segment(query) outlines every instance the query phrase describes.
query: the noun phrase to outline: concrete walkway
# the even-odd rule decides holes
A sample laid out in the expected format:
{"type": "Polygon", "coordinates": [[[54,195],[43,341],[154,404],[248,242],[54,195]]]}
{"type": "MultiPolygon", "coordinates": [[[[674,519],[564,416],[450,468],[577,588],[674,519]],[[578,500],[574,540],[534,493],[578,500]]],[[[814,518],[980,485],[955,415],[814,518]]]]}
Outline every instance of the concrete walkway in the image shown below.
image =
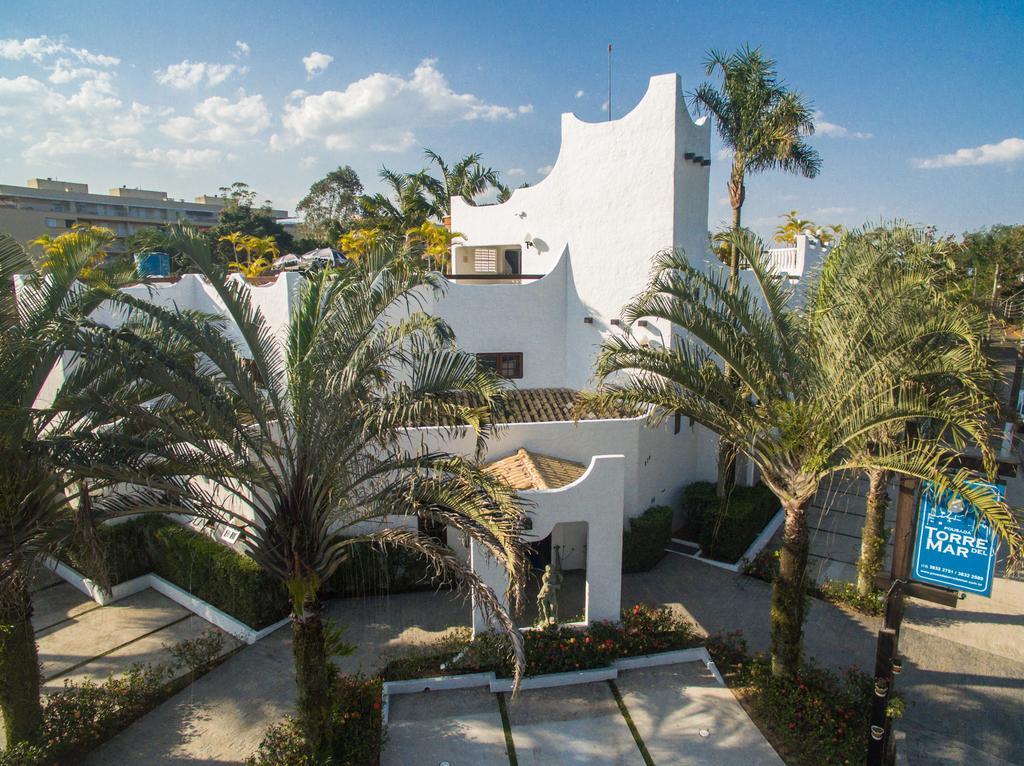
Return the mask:
{"type": "MultiPolygon", "coordinates": [[[[105,607],[100,606],[67,583],[45,570],[37,575],[33,588],[34,624],[45,693],[61,689],[66,680],[80,682],[86,679],[101,683],[112,675],[124,674],[134,663],[173,662],[169,648],[186,639],[192,639],[207,631],[222,631],[155,591],[147,590],[105,607]]],[[[240,642],[224,633],[223,653],[233,650],[240,642]]]]}
{"type": "MultiPolygon", "coordinates": [[[[909,704],[904,724],[912,766],[969,762],[974,766],[1023,765],[1024,721],[1020,718],[1024,709],[1024,593],[1020,582],[1004,588],[1002,579],[995,585],[1001,596],[988,603],[970,599],[954,611],[917,603],[909,608],[902,644],[907,667],[897,682],[909,704]]],[[[254,751],[265,727],[293,710],[294,693],[290,631],[285,628],[255,645],[244,649],[95,752],[89,764],[237,764],[254,751]]],[[[765,651],[769,644],[770,585],[681,556],[667,556],[652,572],[623,577],[623,605],[644,601],[669,605],[709,634],[741,630],[753,651],[765,651]]],[[[339,661],[346,672],[371,672],[380,666],[380,655],[434,639],[452,626],[468,624],[469,606],[462,597],[447,593],[419,593],[369,599],[339,600],[329,606],[332,617],[350,626],[345,639],[359,647],[355,654],[339,661]]],[[[806,654],[830,668],[872,667],[878,621],[812,599],[805,631],[806,654]]]]}
{"type": "Polygon", "coordinates": [[[506,732],[513,742],[516,763],[526,766],[630,766],[644,762],[637,736],[657,766],[782,766],[781,760],[727,688],[722,687],[701,663],[693,662],[670,666],[621,672],[617,680],[522,692],[514,699],[479,689],[398,695],[391,698],[387,745],[382,757],[382,766],[434,766],[440,762],[458,766],[508,766],[512,761],[506,743],[506,732]],[[507,706],[508,728],[502,721],[500,704],[507,706]],[[631,731],[626,715],[636,726],[637,738],[631,731]]]}
{"type": "MultiPolygon", "coordinates": [[[[286,627],[241,651],[92,753],[86,763],[107,766],[240,763],[256,749],[266,727],[294,711],[295,689],[290,629],[286,627]]],[[[450,627],[468,623],[470,608],[463,597],[446,592],[402,594],[388,597],[337,600],[329,605],[329,617],[348,627],[343,638],[358,648],[354,654],[335,660],[345,673],[371,673],[379,669],[382,652],[397,653],[416,644],[429,642],[443,635],[450,627]]]]}

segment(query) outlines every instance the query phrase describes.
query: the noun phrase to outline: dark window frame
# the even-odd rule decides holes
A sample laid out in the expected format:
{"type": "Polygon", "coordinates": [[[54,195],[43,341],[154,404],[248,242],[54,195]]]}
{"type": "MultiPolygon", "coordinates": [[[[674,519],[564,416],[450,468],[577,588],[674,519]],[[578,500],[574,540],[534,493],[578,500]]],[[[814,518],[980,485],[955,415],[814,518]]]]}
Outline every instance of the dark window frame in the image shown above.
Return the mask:
{"type": "Polygon", "coordinates": [[[484,364],[492,369],[501,377],[508,379],[522,379],[524,376],[524,367],[523,352],[486,352],[475,354],[479,363],[484,364]],[[512,359],[517,374],[507,375],[503,374],[502,369],[502,363],[508,359],[512,359]],[[483,359],[485,358],[493,358],[493,365],[483,359]]]}

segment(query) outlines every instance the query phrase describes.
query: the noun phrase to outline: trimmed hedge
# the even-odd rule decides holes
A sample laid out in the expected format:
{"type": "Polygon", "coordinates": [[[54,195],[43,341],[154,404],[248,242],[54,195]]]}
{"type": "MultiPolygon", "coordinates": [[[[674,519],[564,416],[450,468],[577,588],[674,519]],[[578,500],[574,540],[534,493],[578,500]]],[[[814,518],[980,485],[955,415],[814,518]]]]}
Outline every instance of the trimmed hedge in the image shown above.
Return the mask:
{"type": "MultiPolygon", "coordinates": [[[[261,629],[288,615],[290,608],[287,596],[282,586],[266,573],[250,558],[164,516],[153,515],[136,518],[119,524],[102,526],[98,531],[112,585],[152,572],[255,629],[261,629]]],[[[88,577],[96,578],[98,572],[73,549],[68,549],[66,557],[72,565],[88,577]]]]}
{"type": "Polygon", "coordinates": [[[708,482],[697,482],[683,489],[683,506],[688,536],[699,542],[704,557],[735,564],[779,509],[779,501],[764,484],[753,487],[734,487],[729,497],[723,502],[717,497],[715,484],[708,482]]]}
{"type": "Polygon", "coordinates": [[[665,555],[665,549],[672,535],[673,508],[664,505],[650,507],[641,515],[629,520],[629,529],[623,534],[622,563],[622,572],[631,573],[647,571],[654,567],[665,555]]]}
{"type": "MultiPolygon", "coordinates": [[[[152,515],[132,519],[119,524],[102,526],[98,532],[112,586],[151,572],[171,582],[255,629],[261,629],[290,614],[290,604],[284,588],[251,558],[165,516],[152,515]]],[[[321,588],[324,596],[352,596],[435,588],[439,585],[424,559],[415,553],[393,548],[385,551],[367,544],[353,546],[353,553],[321,588]]],[[[71,546],[62,555],[74,568],[93,579],[100,579],[94,566],[71,546]]]]}

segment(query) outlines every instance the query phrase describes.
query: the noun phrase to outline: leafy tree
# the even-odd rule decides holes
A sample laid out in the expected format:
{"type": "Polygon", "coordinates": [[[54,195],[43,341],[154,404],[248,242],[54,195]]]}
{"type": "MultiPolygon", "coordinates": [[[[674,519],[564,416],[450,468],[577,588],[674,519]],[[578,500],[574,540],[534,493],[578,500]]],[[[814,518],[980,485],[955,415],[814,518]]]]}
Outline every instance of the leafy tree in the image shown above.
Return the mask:
{"type": "Polygon", "coordinates": [[[188,339],[196,356],[186,364],[165,354],[161,347],[111,330],[101,351],[131,377],[161,386],[167,393],[148,406],[110,413],[130,421],[151,447],[144,484],[157,487],[167,473],[205,476],[214,491],[193,483],[195,505],[239,530],[251,557],[283,584],[291,598],[299,722],[307,743],[320,763],[331,752],[334,733],[329,724],[335,668],[329,663],[337,633],[324,618],[320,588],[344,562],[364,543],[410,549],[465,587],[510,635],[518,667],[522,668],[522,648],[509,614],[491,590],[451,550],[413,525],[395,525],[395,516],[448,526],[478,543],[508,570],[515,604],[523,581],[526,559],[520,537],[525,518],[512,487],[484,471],[476,461],[410,444],[407,428],[425,422],[475,428],[481,445],[493,428],[493,409],[503,393],[503,382],[453,346],[453,334],[441,319],[416,310],[415,294],[443,289],[437,276],[411,266],[400,250],[376,250],[340,273],[308,274],[300,289],[282,348],[244,286],[228,278],[202,237],[184,227],[170,231],[166,244],[185,253],[209,280],[245,345],[241,347],[202,317],[192,317],[140,301],[130,301],[173,335],[188,339]],[[457,404],[453,392],[472,392],[490,406],[470,408],[457,404]]]}
{"type": "MultiPolygon", "coordinates": [[[[814,131],[812,109],[801,94],[792,91],[777,77],[776,62],[764,56],[760,50],[745,46],[730,55],[712,48],[706,61],[705,74],[709,76],[719,72],[723,79],[718,89],[709,82],[702,83],[692,95],[691,100],[696,112],[713,116],[723,144],[733,152],[728,188],[733,214],[732,229],[737,232],[741,227],[741,210],[746,196],[745,181],[747,175],[774,169],[815,177],[821,168],[821,156],[803,139],[814,131]]],[[[736,249],[732,253],[731,269],[734,276],[740,271],[736,249]]]]}
{"type": "Polygon", "coordinates": [[[280,253],[292,250],[293,238],[272,215],[272,210],[269,201],[258,207],[254,207],[256,195],[244,182],[236,182],[230,187],[222,187],[219,192],[229,201],[220,213],[218,224],[206,232],[212,249],[225,263],[234,256],[234,250],[224,238],[235,234],[251,236],[259,238],[272,237],[280,253]]]}
{"type": "Polygon", "coordinates": [[[373,227],[371,228],[358,228],[342,234],[338,241],[338,245],[346,257],[353,261],[357,261],[365,257],[372,251],[382,246],[389,237],[379,228],[373,227]]]}
{"type": "Polygon", "coordinates": [[[352,227],[352,220],[360,213],[359,198],[363,191],[363,186],[355,170],[346,165],[341,166],[313,184],[307,194],[296,206],[296,211],[304,216],[301,230],[304,237],[323,243],[332,243],[352,227]]]}
{"type": "Polygon", "coordinates": [[[731,443],[759,468],[763,482],[776,494],[785,513],[779,571],[773,584],[771,615],[771,663],[776,674],[790,676],[799,669],[805,608],[808,543],[807,510],[823,478],[831,473],[877,469],[932,480],[942,489],[952,489],[976,506],[1008,544],[1011,560],[1019,563],[1024,547],[1016,517],[1003,503],[969,482],[969,472],[952,469],[960,447],[967,442],[980,448],[990,468],[994,467],[989,427],[971,390],[949,391],[939,401],[921,380],[954,376],[959,368],[942,347],[927,340],[954,330],[957,317],[912,316],[887,328],[888,334],[869,345],[853,332],[842,312],[818,311],[813,295],[803,311],[795,308],[781,278],[771,272],[762,240],[742,231],[735,240],[736,251],[750,264],[757,293],[719,272],[709,274],[691,265],[680,252],[659,254],[648,288],[625,307],[622,315],[629,325],[643,318],[663,319],[678,329],[669,348],[644,345],[627,333],[605,339],[597,364],[598,392],[587,397],[598,406],[651,407],[657,419],[677,413],[694,419],[731,443]],[[919,421],[929,422],[928,431],[894,444],[876,444],[874,450],[863,450],[865,435],[887,425],[900,426],[919,421]],[[896,386],[891,385],[892,370],[914,373],[896,386]],[[735,380],[720,365],[727,364],[735,380]]]}
{"type": "Polygon", "coordinates": [[[994,283],[996,287],[997,310],[1008,308],[1019,312],[1024,304],[1024,225],[996,225],[985,229],[964,233],[960,247],[951,251],[947,266],[950,270],[949,278],[960,286],[963,292],[970,295],[986,306],[990,305],[994,283]]]}
{"type": "Polygon", "coordinates": [[[474,205],[476,198],[492,187],[500,192],[504,189],[500,181],[498,172],[481,164],[482,155],[478,153],[471,153],[450,166],[434,151],[426,148],[425,153],[428,160],[440,173],[439,179],[427,175],[426,182],[427,190],[432,199],[432,214],[441,219],[450,214],[450,199],[455,196],[461,196],[469,205],[474,205]]]}
{"type": "Polygon", "coordinates": [[[418,227],[407,232],[407,239],[414,252],[420,252],[423,260],[427,261],[429,267],[444,272],[449,263],[453,238],[465,236],[459,232],[452,232],[445,226],[428,220],[418,227]]]}
{"type": "Polygon", "coordinates": [[[93,516],[101,516],[117,498],[91,498],[88,469],[110,459],[110,453],[99,449],[103,437],[116,431],[115,424],[98,419],[91,407],[93,400],[141,402],[150,397],[144,387],[126,386],[123,375],[106,359],[71,354],[80,344],[81,324],[120,284],[137,280],[134,270],[102,265],[109,236],[97,229],[80,229],[48,241],[44,258],[36,263],[10,237],[0,234],[0,281],[8,287],[0,295],[0,384],[4,393],[4,405],[0,410],[0,724],[8,744],[36,740],[41,721],[39,665],[33,625],[29,582],[42,554],[50,554],[74,535],[88,542],[93,516]],[[54,389],[49,388],[50,373],[63,358],[64,374],[54,389]],[[16,295],[10,287],[16,275],[23,281],[16,295]],[[75,508],[68,500],[77,495],[75,508]]]}
{"type": "Polygon", "coordinates": [[[412,174],[397,173],[385,167],[381,169],[380,176],[386,186],[387,192],[359,196],[359,203],[362,209],[362,214],[356,223],[356,228],[375,228],[395,238],[403,238],[407,231],[418,227],[434,215],[433,205],[428,199],[431,178],[423,171],[412,174]]]}
{"type": "MultiPolygon", "coordinates": [[[[947,397],[961,397],[966,391],[976,402],[977,413],[994,415],[999,408],[995,388],[996,375],[982,348],[988,325],[984,314],[962,300],[938,279],[932,265],[937,260],[945,260],[951,245],[947,240],[937,240],[925,230],[898,223],[849,233],[827,258],[815,292],[815,310],[841,318],[850,334],[858,336],[871,358],[891,344],[891,337],[908,337],[904,327],[913,322],[932,329],[913,338],[930,347],[930,352],[944,354],[944,365],[937,370],[903,365],[904,360],[918,361],[916,353],[893,357],[893,366],[878,371],[883,384],[894,388],[911,381],[920,386],[933,408],[945,409],[947,397]]],[[[884,528],[891,471],[871,466],[864,471],[868,486],[857,581],[858,592],[868,596],[884,564],[885,537],[884,528]]],[[[864,434],[859,447],[865,460],[877,449],[890,450],[907,440],[903,422],[882,423],[864,434]]]]}

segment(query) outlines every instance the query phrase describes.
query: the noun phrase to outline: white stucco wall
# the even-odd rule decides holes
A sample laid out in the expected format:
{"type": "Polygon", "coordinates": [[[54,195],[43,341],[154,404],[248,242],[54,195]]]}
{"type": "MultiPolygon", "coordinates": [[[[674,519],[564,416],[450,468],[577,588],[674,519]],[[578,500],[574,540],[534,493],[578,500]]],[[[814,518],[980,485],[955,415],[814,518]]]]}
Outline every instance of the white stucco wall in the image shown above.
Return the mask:
{"type": "MultiPolygon", "coordinates": [[[[463,235],[467,247],[521,244],[524,274],[554,271],[560,255],[568,249],[562,333],[565,347],[565,377],[560,384],[581,389],[590,383],[594,356],[604,333],[616,331],[610,324],[625,303],[646,285],[652,256],[665,248],[682,247],[702,258],[706,252],[709,167],[683,158],[688,151],[707,159],[710,152],[710,124],[694,124],[687,111],[678,75],[652,76],[647,93],[633,111],[614,121],[587,124],[571,113],[562,115],[562,142],[559,156],[550,174],[535,186],[517,190],[501,205],[471,206],[459,197],[452,200],[452,228],[463,235]],[[583,322],[587,316],[595,318],[591,325],[583,322]],[[528,234],[535,246],[525,246],[528,234]]],[[[463,291],[492,289],[488,286],[468,283],[437,306],[441,316],[459,315],[463,291]]],[[[532,319],[532,311],[519,313],[519,336],[553,332],[553,328],[532,319]]],[[[468,351],[517,350],[480,348],[472,334],[460,335],[460,342],[468,351]]],[[[458,274],[461,259],[456,258],[452,269],[458,274]]],[[[511,285],[520,291],[529,285],[511,285]]],[[[534,366],[524,357],[524,366],[534,366]]]]}
{"type": "MultiPolygon", "coordinates": [[[[622,455],[597,455],[591,459],[586,472],[576,482],[558,489],[523,492],[522,496],[534,506],[533,527],[524,537],[527,541],[539,541],[551,534],[556,525],[578,522],[587,523],[585,618],[586,622],[606,620],[616,621],[620,618],[622,533],[621,514],[623,493],[624,461],[622,455]]],[[[471,557],[474,568],[499,597],[507,591],[507,579],[503,570],[474,541],[471,557]]],[[[491,626],[482,610],[474,603],[473,631],[488,630],[491,626]]]]}

